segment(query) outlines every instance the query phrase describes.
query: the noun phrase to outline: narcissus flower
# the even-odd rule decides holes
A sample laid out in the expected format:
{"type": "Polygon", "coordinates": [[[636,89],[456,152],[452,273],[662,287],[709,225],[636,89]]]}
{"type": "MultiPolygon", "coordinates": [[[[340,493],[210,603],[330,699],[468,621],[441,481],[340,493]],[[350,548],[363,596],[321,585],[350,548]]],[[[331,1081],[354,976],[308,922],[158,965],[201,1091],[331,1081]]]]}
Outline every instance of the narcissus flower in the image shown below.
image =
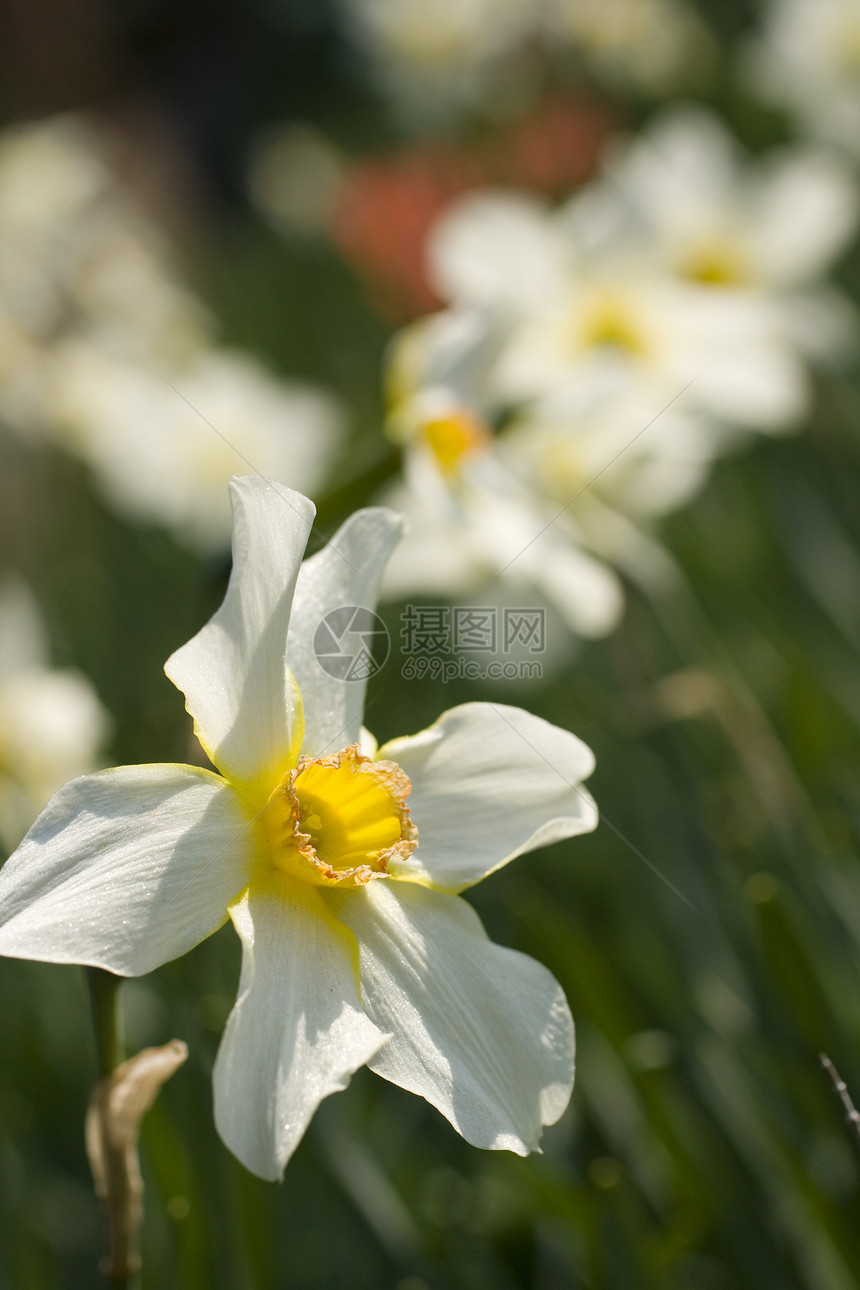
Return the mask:
{"type": "Polygon", "coordinates": [[[0,873],[0,953],[39,960],[93,964],[125,976],[146,973],[185,952],[231,918],[244,946],[240,986],[215,1065],[215,1118],[221,1137],[249,1169],[265,1178],[278,1178],[317,1105],[363,1065],[434,1104],[471,1144],[527,1153],[569,1102],[573,1068],[573,1025],[561,987],[543,966],[519,953],[493,945],[459,893],[526,850],[593,829],[597,811],[581,783],[594,766],[591,752],[576,737],[516,708],[474,702],[452,709],[427,730],[377,748],[361,728],[364,684],[337,680],[320,666],[312,645],[321,618],[342,605],[372,606],[384,564],[401,531],[398,517],[382,508],[356,513],[320,553],[300,564],[314,511],[307,499],[257,476],[233,481],[234,570],[223,606],[195,637],[169,659],[165,671],[184,693],[199,739],[220,773],[178,764],[123,767],[77,779],[58,792],[0,873]]]}

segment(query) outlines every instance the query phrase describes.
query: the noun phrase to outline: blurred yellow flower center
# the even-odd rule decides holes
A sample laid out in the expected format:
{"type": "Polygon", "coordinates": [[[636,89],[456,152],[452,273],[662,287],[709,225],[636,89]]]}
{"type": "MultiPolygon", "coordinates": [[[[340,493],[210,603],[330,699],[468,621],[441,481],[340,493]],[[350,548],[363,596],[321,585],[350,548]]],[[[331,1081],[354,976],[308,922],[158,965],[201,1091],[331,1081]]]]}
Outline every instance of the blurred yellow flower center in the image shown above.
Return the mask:
{"type": "Polygon", "coordinates": [[[690,280],[707,285],[720,286],[741,286],[749,282],[751,275],[740,248],[727,241],[718,241],[714,240],[689,249],[686,254],[682,255],[678,267],[681,275],[690,280]]]}
{"type": "Polygon", "coordinates": [[[646,336],[629,309],[625,306],[625,302],[607,294],[593,301],[581,323],[581,331],[577,338],[579,344],[588,347],[613,349],[636,356],[647,354],[649,347],[646,336]]]}
{"type": "Polygon", "coordinates": [[[417,847],[417,832],[405,803],[412,787],[407,775],[391,761],[374,762],[353,745],[331,758],[301,758],[296,768],[287,774],[272,794],[262,817],[273,865],[303,880],[320,885],[355,886],[385,875],[391,859],[407,859],[417,847]]]}
{"type": "Polygon", "coordinates": [[[454,473],[465,459],[483,451],[489,446],[491,439],[490,430],[476,417],[464,409],[424,422],[424,433],[426,440],[442,470],[448,473],[454,473]]]}

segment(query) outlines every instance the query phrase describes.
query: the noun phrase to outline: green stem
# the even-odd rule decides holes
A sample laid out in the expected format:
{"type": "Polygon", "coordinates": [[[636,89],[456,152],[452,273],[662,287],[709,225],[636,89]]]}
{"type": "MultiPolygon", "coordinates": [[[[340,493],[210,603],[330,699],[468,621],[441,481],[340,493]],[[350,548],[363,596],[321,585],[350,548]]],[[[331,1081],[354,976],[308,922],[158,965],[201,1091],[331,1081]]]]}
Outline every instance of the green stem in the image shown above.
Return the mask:
{"type": "Polygon", "coordinates": [[[95,1040],[97,1062],[100,1078],[108,1077],[123,1061],[123,1044],[122,1029],[119,1011],[119,989],[122,982],[121,978],[101,968],[89,967],[87,973],[95,1040]]]}
{"type": "MultiPolygon", "coordinates": [[[[87,975],[99,1080],[104,1080],[112,1074],[123,1061],[124,1049],[119,1003],[119,991],[123,979],[108,971],[95,967],[87,967],[87,975]]],[[[106,1271],[106,1281],[111,1290],[128,1290],[129,1278],[124,1266],[117,1268],[109,1258],[111,1265],[106,1271]]],[[[115,1226],[115,1219],[111,1213],[108,1199],[108,1223],[112,1232],[115,1226]]]]}

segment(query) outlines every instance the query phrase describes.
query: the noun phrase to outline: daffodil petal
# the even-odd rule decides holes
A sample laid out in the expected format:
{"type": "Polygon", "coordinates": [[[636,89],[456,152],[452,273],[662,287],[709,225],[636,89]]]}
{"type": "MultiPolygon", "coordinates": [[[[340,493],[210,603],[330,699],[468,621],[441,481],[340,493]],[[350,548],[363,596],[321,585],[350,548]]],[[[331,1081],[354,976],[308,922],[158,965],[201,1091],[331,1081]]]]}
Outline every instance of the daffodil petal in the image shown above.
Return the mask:
{"type": "Polygon", "coordinates": [[[230,487],[233,510],[233,570],[224,602],[209,622],[165,663],[165,673],[184,694],[199,739],[211,760],[235,783],[259,787],[258,795],[265,801],[265,794],[295,762],[301,738],[301,706],[285,663],[285,646],[294,586],[315,513],[312,503],[303,496],[259,475],[232,479],[230,487]]]}
{"type": "Polygon", "coordinates": [[[334,898],[339,917],[353,930],[359,943],[362,995],[365,1011],[381,1030],[392,1031],[392,1038],[368,1064],[379,1075],[429,1101],[474,1146],[526,1154],[538,1146],[543,1125],[554,1123],[567,1107],[573,1083],[574,1035],[572,1018],[561,987],[547,969],[529,957],[490,942],[476,914],[464,900],[408,884],[378,882],[334,898]]]}
{"type": "Polygon", "coordinates": [[[228,903],[248,882],[254,847],[253,823],[232,788],[212,772],[179,765],[151,765],[113,769],[76,779],[57,792],[0,872],[0,954],[58,963],[81,963],[102,967],[121,975],[142,975],[185,953],[226,921],[228,903]]]}
{"type": "Polygon", "coordinates": [[[350,608],[373,609],[377,600],[380,580],[389,556],[403,533],[403,520],[385,508],[369,508],[352,515],[319,553],[304,562],[298,577],[287,645],[287,662],[304,698],[306,728],[303,752],[312,757],[333,753],[359,740],[368,672],[361,657],[362,632],[368,625],[349,613],[350,608]],[[342,659],[335,651],[340,647],[344,653],[342,659]]]}
{"type": "Polygon", "coordinates": [[[321,896],[310,885],[276,879],[252,885],[229,909],[244,949],[238,1000],[229,1018],[214,1069],[215,1115],[217,1128],[225,1144],[251,1172],[271,1181],[280,1177],[320,1100],[346,1087],[351,1076],[388,1038],[366,1016],[358,999],[355,938],[331,914],[321,896]]]}
{"type": "Polygon", "coordinates": [[[462,891],[524,852],[595,829],[598,815],[593,799],[580,783],[593,771],[594,759],[590,749],[575,736],[523,710],[503,704],[469,703],[447,711],[431,727],[414,736],[395,739],[379,749],[378,758],[395,760],[411,779],[410,814],[418,829],[418,849],[397,876],[414,877],[445,891],[462,891]]]}
{"type": "Polygon", "coordinates": [[[800,149],[778,156],[776,163],[765,169],[761,176],[756,244],[764,272],[782,286],[803,283],[826,271],[830,262],[855,233],[858,214],[858,193],[856,181],[848,168],[824,152],[800,149]]]}
{"type": "Polygon", "coordinates": [[[428,267],[435,287],[444,299],[479,305],[503,304],[540,309],[557,300],[570,269],[569,253],[556,232],[554,222],[545,204],[533,196],[514,191],[498,190],[468,194],[455,203],[434,227],[427,244],[428,267]]]}

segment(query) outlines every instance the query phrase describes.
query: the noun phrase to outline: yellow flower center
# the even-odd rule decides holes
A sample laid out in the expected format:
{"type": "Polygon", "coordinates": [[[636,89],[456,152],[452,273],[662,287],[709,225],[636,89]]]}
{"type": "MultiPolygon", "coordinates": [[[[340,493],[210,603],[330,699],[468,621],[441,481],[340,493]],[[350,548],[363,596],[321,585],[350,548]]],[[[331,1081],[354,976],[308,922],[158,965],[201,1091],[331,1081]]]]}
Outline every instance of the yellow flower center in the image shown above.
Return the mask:
{"type": "Polygon", "coordinates": [[[468,410],[461,409],[426,421],[423,428],[426,440],[438,463],[443,471],[450,474],[455,473],[465,459],[481,452],[489,446],[491,435],[486,426],[468,410]]]}
{"type": "Polygon", "coordinates": [[[412,824],[406,802],[412,787],[407,775],[392,761],[372,761],[353,744],[337,755],[318,759],[302,758],[273,791],[262,818],[273,865],[304,881],[320,885],[356,886],[385,875],[391,859],[406,860],[417,847],[417,828],[412,824]]]}

